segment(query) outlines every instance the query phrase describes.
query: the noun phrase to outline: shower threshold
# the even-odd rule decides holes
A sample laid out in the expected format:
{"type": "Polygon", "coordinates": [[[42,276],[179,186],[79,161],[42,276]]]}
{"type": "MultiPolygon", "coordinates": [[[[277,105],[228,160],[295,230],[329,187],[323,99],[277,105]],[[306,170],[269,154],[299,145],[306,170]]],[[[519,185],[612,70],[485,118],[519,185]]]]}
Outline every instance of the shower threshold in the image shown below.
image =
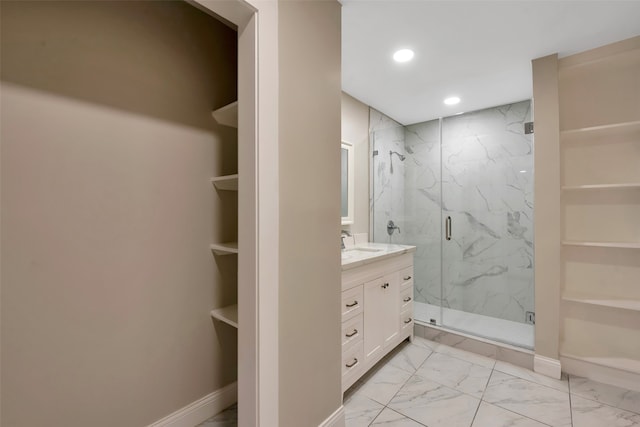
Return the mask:
{"type": "MultiPolygon", "coordinates": [[[[438,323],[436,326],[457,331],[484,339],[495,341],[521,348],[532,350],[534,347],[534,326],[530,324],[521,323],[448,308],[442,308],[442,314],[445,322],[442,324],[438,323]]],[[[440,310],[439,306],[418,302],[414,302],[414,318],[416,321],[427,325],[431,324],[430,319],[439,318],[440,310]]]]}

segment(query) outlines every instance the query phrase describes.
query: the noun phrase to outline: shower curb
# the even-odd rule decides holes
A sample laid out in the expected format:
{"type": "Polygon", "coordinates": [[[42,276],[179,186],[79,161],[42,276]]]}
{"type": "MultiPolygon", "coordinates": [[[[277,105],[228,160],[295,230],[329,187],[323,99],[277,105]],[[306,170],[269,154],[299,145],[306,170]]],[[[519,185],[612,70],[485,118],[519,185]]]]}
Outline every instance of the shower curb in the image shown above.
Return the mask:
{"type": "Polygon", "coordinates": [[[449,330],[436,326],[430,325],[415,321],[414,328],[414,335],[436,342],[484,356],[516,365],[533,371],[534,361],[534,352],[528,349],[520,348],[510,345],[449,330]]]}

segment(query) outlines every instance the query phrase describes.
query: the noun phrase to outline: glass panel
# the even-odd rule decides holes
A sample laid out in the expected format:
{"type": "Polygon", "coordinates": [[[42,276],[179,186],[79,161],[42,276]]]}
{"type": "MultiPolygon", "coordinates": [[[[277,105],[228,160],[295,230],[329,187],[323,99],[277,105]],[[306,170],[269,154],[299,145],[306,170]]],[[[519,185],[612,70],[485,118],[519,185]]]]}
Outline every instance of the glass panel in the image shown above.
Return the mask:
{"type": "Polygon", "coordinates": [[[441,304],[442,300],[441,273],[441,239],[442,233],[441,180],[440,120],[434,120],[405,127],[405,152],[407,157],[405,168],[405,228],[403,243],[417,246],[414,258],[414,318],[420,322],[441,324],[441,304]]]}
{"type": "Polygon", "coordinates": [[[382,243],[403,243],[405,225],[404,216],[404,178],[406,158],[404,154],[404,127],[396,125],[371,132],[372,152],[372,182],[371,219],[372,241],[382,243]],[[388,231],[389,220],[400,229],[394,229],[391,235],[388,231]]]}
{"type": "Polygon", "coordinates": [[[525,323],[527,312],[534,312],[533,251],[533,143],[531,135],[524,135],[524,123],[531,120],[530,100],[443,119],[441,144],[442,156],[442,196],[443,222],[451,217],[451,240],[442,239],[442,282],[443,326],[524,347],[533,347],[533,326],[525,323]]]}

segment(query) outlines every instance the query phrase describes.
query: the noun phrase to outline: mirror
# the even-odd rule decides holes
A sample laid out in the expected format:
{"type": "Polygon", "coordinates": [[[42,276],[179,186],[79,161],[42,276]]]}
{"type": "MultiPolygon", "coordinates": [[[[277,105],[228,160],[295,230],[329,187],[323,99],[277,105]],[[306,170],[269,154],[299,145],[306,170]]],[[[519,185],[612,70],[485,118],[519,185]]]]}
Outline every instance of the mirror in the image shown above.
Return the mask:
{"type": "Polygon", "coordinates": [[[353,144],[343,141],[341,144],[341,224],[344,225],[353,224],[354,220],[354,159],[353,144]]]}

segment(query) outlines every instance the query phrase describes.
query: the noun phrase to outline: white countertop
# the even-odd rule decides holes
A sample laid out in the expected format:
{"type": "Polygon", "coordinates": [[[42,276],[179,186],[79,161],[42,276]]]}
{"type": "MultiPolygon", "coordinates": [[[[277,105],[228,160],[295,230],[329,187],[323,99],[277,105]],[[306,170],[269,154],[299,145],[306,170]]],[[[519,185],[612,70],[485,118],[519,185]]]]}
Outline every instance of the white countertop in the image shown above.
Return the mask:
{"type": "Polygon", "coordinates": [[[342,271],[347,270],[384,259],[417,251],[415,246],[393,244],[375,243],[364,243],[349,247],[342,251],[342,271]]]}

